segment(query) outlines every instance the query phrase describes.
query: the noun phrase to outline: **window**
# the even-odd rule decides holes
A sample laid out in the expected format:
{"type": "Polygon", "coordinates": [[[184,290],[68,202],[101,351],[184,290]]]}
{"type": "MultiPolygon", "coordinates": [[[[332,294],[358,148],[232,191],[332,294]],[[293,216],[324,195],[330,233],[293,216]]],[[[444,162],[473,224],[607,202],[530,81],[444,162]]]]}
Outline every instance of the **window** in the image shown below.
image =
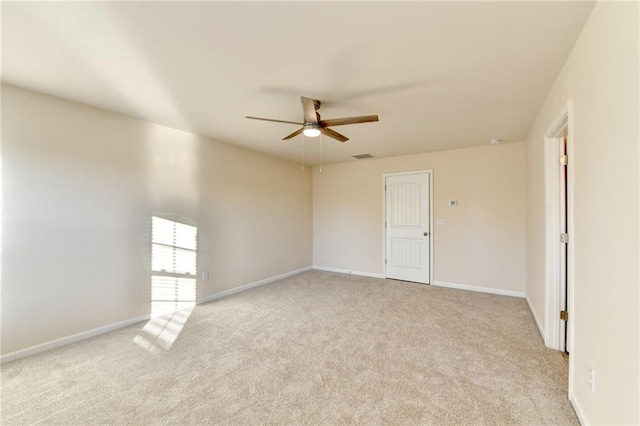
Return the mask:
{"type": "Polygon", "coordinates": [[[157,217],[152,217],[152,244],[151,267],[152,271],[151,300],[151,316],[154,317],[194,306],[196,295],[197,247],[197,227],[157,217]]]}

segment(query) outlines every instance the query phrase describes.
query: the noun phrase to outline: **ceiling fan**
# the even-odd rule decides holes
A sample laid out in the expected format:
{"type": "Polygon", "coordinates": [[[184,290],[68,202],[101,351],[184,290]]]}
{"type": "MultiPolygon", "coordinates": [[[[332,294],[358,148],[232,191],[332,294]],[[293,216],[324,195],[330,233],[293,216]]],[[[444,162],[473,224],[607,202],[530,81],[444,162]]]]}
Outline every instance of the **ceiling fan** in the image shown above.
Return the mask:
{"type": "Polygon", "coordinates": [[[304,122],[298,122],[247,116],[245,117],[250,119],[301,125],[302,127],[289,135],[283,138],[283,140],[288,140],[302,133],[308,137],[316,137],[322,134],[342,142],[346,142],[349,138],[329,128],[335,126],[363,123],[372,122],[377,122],[379,119],[377,115],[371,115],[330,119],[322,120],[318,111],[322,102],[306,97],[301,97],[302,108],[303,110],[304,122]]]}

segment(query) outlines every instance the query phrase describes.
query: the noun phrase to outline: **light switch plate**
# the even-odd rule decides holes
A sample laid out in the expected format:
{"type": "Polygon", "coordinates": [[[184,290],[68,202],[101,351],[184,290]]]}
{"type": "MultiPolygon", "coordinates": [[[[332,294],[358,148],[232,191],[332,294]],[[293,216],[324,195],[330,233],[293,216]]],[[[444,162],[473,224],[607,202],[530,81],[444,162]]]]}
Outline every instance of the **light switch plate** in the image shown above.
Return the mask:
{"type": "Polygon", "coordinates": [[[443,218],[438,218],[437,220],[437,224],[438,226],[442,226],[446,225],[446,220],[443,218]]]}

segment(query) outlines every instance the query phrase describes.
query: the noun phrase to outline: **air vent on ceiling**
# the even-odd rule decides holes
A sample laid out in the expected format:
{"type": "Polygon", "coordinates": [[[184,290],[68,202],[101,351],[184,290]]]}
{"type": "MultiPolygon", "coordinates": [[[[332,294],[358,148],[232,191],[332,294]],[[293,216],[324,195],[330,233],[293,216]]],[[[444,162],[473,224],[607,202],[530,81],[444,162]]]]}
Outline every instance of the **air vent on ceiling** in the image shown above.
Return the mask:
{"type": "Polygon", "coordinates": [[[352,157],[359,160],[364,159],[374,158],[371,154],[365,153],[367,154],[361,154],[355,155],[352,157]]]}

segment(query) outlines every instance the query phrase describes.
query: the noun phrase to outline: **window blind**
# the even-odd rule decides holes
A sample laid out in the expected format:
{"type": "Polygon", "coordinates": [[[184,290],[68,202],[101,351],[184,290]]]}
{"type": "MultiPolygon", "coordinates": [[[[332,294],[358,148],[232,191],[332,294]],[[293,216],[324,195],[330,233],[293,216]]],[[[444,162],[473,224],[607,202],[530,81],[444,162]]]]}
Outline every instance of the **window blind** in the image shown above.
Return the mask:
{"type": "Polygon", "coordinates": [[[152,302],[151,315],[156,316],[193,306],[196,298],[197,246],[197,227],[157,217],[152,217],[152,239],[151,265],[152,273],[151,298],[152,302]]]}

